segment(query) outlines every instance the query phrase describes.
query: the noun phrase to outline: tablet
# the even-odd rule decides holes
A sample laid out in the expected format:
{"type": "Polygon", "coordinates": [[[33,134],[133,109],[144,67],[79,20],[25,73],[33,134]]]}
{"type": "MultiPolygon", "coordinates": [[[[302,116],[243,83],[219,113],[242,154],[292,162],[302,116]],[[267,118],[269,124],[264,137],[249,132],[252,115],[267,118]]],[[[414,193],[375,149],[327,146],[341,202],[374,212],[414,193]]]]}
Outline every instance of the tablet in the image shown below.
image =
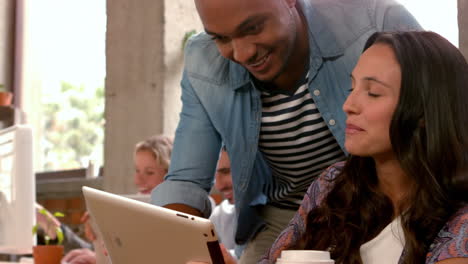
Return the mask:
{"type": "Polygon", "coordinates": [[[135,194],[123,194],[119,196],[121,196],[135,200],[142,201],[140,202],[150,203],[151,199],[151,198],[150,194],[142,194],[139,193],[135,194]]]}
{"type": "Polygon", "coordinates": [[[215,264],[224,264],[217,237],[212,224],[208,219],[202,218],[146,203],[106,192],[83,186],[83,191],[88,211],[98,227],[98,233],[102,238],[111,260],[112,264],[147,263],[183,264],[189,261],[197,261],[215,264]]]}

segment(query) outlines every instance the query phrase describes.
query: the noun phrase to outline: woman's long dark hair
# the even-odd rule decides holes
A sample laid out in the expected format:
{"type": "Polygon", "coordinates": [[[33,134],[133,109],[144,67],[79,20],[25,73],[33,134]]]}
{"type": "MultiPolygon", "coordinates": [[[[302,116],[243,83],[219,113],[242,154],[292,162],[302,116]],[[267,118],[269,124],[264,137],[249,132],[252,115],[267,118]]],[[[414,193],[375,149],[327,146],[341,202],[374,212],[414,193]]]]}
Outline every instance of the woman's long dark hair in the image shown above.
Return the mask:
{"type": "MultiPolygon", "coordinates": [[[[468,64],[458,49],[436,33],[430,32],[397,32],[395,33],[374,33],[367,42],[364,50],[377,43],[388,45],[392,48],[400,65],[402,74],[400,96],[390,127],[390,138],[396,157],[405,173],[414,183],[405,204],[400,205],[401,219],[406,241],[404,263],[424,263],[427,252],[432,241],[449,218],[467,200],[468,128],[468,64]]],[[[373,159],[368,157],[360,157],[350,155],[340,175],[334,180],[332,189],[319,207],[308,213],[306,232],[298,247],[303,248],[329,250],[337,263],[362,263],[359,250],[361,245],[373,238],[395,217],[392,203],[388,197],[378,189],[378,180],[373,159]]]]}

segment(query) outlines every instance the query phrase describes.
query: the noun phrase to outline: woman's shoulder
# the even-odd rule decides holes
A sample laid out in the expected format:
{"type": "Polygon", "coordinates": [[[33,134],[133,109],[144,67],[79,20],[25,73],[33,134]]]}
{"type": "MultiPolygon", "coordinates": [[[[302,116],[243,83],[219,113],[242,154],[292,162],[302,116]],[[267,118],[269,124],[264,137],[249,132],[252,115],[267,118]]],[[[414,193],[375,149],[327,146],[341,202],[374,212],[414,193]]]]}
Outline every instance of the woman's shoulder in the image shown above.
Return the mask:
{"type": "Polygon", "coordinates": [[[324,191],[328,190],[333,186],[334,182],[334,181],[343,170],[343,169],[345,165],[345,161],[341,161],[334,164],[330,166],[318,177],[316,181],[322,191],[324,191]]]}
{"type": "Polygon", "coordinates": [[[456,213],[452,215],[447,224],[451,225],[458,225],[462,223],[462,222],[467,223],[468,223],[468,203],[465,203],[456,213]]]}
{"type": "MultiPolygon", "coordinates": [[[[468,243],[468,207],[468,203],[465,203],[452,215],[444,226],[440,233],[439,231],[438,237],[443,237],[443,234],[446,232],[456,235],[461,236],[463,236],[465,242],[468,243]]],[[[468,244],[465,247],[465,251],[468,251],[468,247],[467,249],[468,244]]]]}
{"type": "Polygon", "coordinates": [[[324,179],[330,181],[330,180],[334,180],[342,171],[345,165],[346,161],[342,161],[335,163],[326,169],[323,174],[322,173],[324,179]]]}
{"type": "Polygon", "coordinates": [[[446,259],[458,257],[468,258],[468,204],[465,204],[452,215],[437,235],[431,246],[425,263],[434,263],[446,259]]]}
{"type": "Polygon", "coordinates": [[[334,181],[344,168],[345,163],[343,160],[342,162],[338,162],[332,165],[322,172],[318,178],[312,182],[306,194],[306,200],[311,202],[313,207],[318,206],[334,185],[334,181]]]}

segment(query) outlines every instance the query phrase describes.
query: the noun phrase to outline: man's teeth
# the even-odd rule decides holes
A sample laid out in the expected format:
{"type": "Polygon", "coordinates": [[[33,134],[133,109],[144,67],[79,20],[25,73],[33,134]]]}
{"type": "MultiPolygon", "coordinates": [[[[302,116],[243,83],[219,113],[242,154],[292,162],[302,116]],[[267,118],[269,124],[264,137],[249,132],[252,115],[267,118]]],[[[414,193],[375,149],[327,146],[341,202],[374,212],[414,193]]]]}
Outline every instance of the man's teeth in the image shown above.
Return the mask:
{"type": "Polygon", "coordinates": [[[251,66],[255,67],[260,65],[264,63],[266,60],[268,56],[267,54],[266,56],[265,56],[259,61],[250,65],[251,66]]]}

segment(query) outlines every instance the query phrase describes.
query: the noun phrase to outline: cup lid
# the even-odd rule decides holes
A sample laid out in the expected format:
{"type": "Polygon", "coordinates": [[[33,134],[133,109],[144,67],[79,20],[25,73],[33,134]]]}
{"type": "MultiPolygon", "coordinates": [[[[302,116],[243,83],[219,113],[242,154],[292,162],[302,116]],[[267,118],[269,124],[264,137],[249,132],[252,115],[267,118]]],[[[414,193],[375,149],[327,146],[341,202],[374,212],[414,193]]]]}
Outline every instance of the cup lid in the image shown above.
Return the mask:
{"type": "Polygon", "coordinates": [[[330,254],[328,251],[308,250],[283,250],[281,253],[281,260],[292,260],[296,261],[297,260],[301,261],[308,260],[330,260],[330,254]]]}
{"type": "Polygon", "coordinates": [[[277,259],[277,262],[274,264],[335,264],[334,260],[315,260],[301,261],[297,261],[291,260],[293,261],[277,259]]]}

